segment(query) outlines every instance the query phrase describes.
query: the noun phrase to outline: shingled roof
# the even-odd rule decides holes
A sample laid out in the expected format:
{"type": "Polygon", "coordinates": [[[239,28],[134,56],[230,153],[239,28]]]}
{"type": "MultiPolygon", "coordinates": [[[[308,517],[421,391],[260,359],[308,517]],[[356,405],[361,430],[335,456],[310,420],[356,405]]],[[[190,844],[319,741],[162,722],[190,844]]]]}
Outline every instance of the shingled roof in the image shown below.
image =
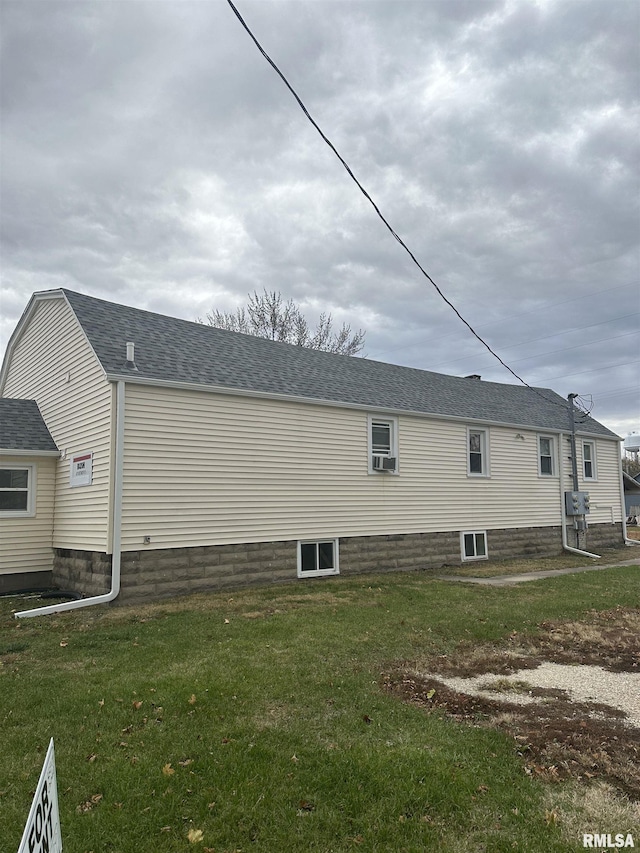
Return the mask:
{"type": "MultiPolygon", "coordinates": [[[[167,381],[176,384],[190,384],[265,394],[347,404],[392,412],[408,412],[533,427],[539,429],[568,430],[568,402],[551,390],[462,378],[355,357],[332,354],[268,340],[116,304],[64,289],[63,293],[75,313],[107,376],[167,381]],[[126,344],[129,340],[135,343],[135,369],[126,363],[126,344]]],[[[618,438],[614,433],[590,417],[578,425],[579,432],[618,438]]]]}
{"type": "Polygon", "coordinates": [[[34,400],[7,398],[0,398],[0,449],[7,450],[38,452],[56,452],[57,448],[42,417],[37,404],[34,400]]]}

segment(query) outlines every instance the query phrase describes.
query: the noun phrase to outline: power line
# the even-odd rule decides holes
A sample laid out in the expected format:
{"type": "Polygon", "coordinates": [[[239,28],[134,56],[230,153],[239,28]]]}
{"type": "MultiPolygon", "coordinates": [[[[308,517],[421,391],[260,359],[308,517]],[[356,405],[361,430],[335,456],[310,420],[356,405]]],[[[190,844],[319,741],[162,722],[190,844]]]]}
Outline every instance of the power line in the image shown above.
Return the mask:
{"type": "Polygon", "coordinates": [[[618,396],[623,392],[626,394],[626,392],[638,391],[638,384],[634,385],[628,386],[623,386],[613,389],[608,390],[606,393],[596,395],[598,402],[599,400],[611,397],[618,396]]]}
{"type": "MultiPolygon", "coordinates": [[[[538,358],[543,358],[550,355],[573,350],[629,336],[638,336],[638,331],[634,331],[608,337],[603,339],[591,340],[582,344],[566,347],[529,356],[511,360],[511,364],[538,358]]],[[[430,367],[437,367],[443,365],[452,364],[467,359],[474,358],[471,354],[459,358],[430,365],[430,367]]],[[[506,350],[530,343],[555,337],[558,335],[550,335],[543,337],[526,341],[519,344],[514,344],[506,347],[506,350]]],[[[595,327],[604,323],[589,325],[575,330],[576,331],[595,327]]],[[[557,333],[559,335],[564,333],[557,333]]]]}
{"type": "MultiPolygon", "coordinates": [[[[546,310],[577,301],[584,301],[600,294],[627,288],[637,286],[638,282],[634,281],[626,284],[581,294],[574,298],[554,303],[544,303],[533,309],[499,318],[476,326],[477,329],[485,328],[540,311],[546,310]]],[[[388,353],[420,345],[415,343],[413,344],[406,344],[381,351],[372,354],[373,358],[388,353]]],[[[432,344],[450,337],[456,333],[450,332],[437,338],[429,340],[432,344]]],[[[589,327],[574,327],[558,333],[559,334],[565,334],[589,327]]],[[[611,322],[620,318],[612,318],[611,320],[603,321],[603,323],[611,322]]],[[[623,315],[626,317],[631,315],[623,315]]]]}
{"type": "Polygon", "coordinates": [[[638,363],[637,358],[630,361],[606,366],[562,375],[545,380],[548,382],[564,378],[570,376],[574,376],[606,370],[638,363]]]}
{"type": "Polygon", "coordinates": [[[557,401],[549,399],[531,386],[510,367],[503,360],[477,332],[462,315],[455,306],[445,295],[436,283],[426,271],[413,253],[384,216],[368,192],[355,175],[348,164],[311,115],[305,105],[283,73],[267,53],[249,27],[231,0],[227,0],[228,4],[247,33],[261,54],[277,74],[290,92],[309,121],[340,162],[350,177],[370,204],[389,232],[405,251],[422,274],[430,283],[440,297],[450,308],[478,341],[497,359],[500,364],[522,384],[546,400],[560,405],[557,401]]]}

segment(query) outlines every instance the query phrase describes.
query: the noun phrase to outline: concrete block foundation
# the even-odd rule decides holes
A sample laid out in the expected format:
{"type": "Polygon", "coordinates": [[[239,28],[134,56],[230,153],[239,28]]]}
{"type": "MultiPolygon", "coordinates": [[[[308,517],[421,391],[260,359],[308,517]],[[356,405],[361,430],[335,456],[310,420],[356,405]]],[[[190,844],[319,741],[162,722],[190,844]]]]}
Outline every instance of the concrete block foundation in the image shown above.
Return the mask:
{"type": "MultiPolygon", "coordinates": [[[[126,551],[121,554],[121,592],[115,603],[131,603],[156,600],[186,594],[292,581],[297,579],[297,539],[288,541],[201,546],[185,548],[126,551]]],[[[345,576],[367,573],[402,571],[422,571],[436,575],[448,566],[461,565],[460,531],[435,533],[401,534],[341,538],[339,542],[340,573],[345,576]]],[[[109,591],[111,583],[111,554],[56,548],[54,556],[53,581],[57,587],[79,591],[87,597],[109,591]]],[[[488,556],[491,561],[519,557],[553,556],[562,553],[561,527],[547,527],[487,530],[488,556]]],[[[580,548],[593,551],[622,544],[622,528],[619,524],[591,525],[580,548]]],[[[568,543],[575,548],[575,532],[570,528],[568,543]]]]}

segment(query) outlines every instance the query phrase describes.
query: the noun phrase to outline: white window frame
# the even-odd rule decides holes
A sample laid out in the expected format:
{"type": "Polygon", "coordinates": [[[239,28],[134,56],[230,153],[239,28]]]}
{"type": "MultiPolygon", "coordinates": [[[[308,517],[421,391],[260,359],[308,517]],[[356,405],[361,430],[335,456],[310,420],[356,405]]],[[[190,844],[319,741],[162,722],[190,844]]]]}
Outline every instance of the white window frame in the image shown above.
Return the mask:
{"type": "Polygon", "coordinates": [[[488,547],[487,534],[486,530],[469,530],[460,532],[460,542],[462,561],[464,562],[486,560],[488,559],[488,547]],[[465,536],[473,536],[473,555],[469,556],[466,553],[465,536]],[[481,535],[484,539],[484,554],[478,555],[476,537],[481,535]]]}
{"type": "MultiPolygon", "coordinates": [[[[36,466],[32,464],[17,464],[15,463],[7,464],[0,462],[0,470],[12,470],[27,471],[27,506],[26,510],[0,510],[0,518],[34,517],[36,510],[36,498],[35,500],[37,482],[36,479],[36,466]]],[[[4,492],[9,490],[1,489],[4,492]]],[[[18,491],[25,491],[21,489],[18,491]]]]}
{"type": "Polygon", "coordinates": [[[297,544],[297,574],[298,578],[316,577],[339,574],[339,538],[325,537],[321,538],[305,540],[299,540],[297,544]],[[322,569],[318,568],[313,571],[303,571],[302,566],[302,546],[309,545],[316,545],[316,565],[318,565],[319,545],[331,543],[333,550],[333,558],[334,566],[327,569],[322,569]]]}
{"type": "Polygon", "coordinates": [[[394,416],[383,416],[369,415],[367,420],[368,440],[367,446],[368,452],[368,470],[369,474],[381,474],[384,476],[399,474],[398,433],[398,418],[394,416]],[[374,453],[373,444],[373,428],[374,424],[383,424],[390,427],[390,447],[389,451],[384,451],[376,450],[374,455],[378,455],[395,458],[396,462],[395,470],[382,472],[373,468],[373,457],[374,453]]]}
{"type": "MultiPolygon", "coordinates": [[[[545,434],[539,434],[537,437],[537,454],[538,476],[542,478],[557,478],[558,474],[557,455],[557,444],[555,435],[545,434]],[[542,469],[542,462],[541,441],[547,439],[550,443],[551,472],[544,472],[542,469]]],[[[547,453],[544,457],[547,458],[547,453]]]]}
{"type": "Polygon", "coordinates": [[[596,442],[592,440],[582,440],[582,468],[584,481],[592,482],[597,480],[596,442]],[[591,465],[591,474],[587,476],[586,464],[588,460],[591,465]],[[586,446],[590,448],[590,459],[586,460],[585,451],[586,446]]]}
{"type": "Polygon", "coordinates": [[[472,427],[468,426],[466,432],[466,454],[467,476],[471,478],[486,478],[490,477],[490,465],[489,448],[490,444],[489,435],[489,429],[484,427],[472,427]],[[470,443],[472,434],[480,434],[480,440],[481,471],[471,471],[471,452],[470,443]]]}

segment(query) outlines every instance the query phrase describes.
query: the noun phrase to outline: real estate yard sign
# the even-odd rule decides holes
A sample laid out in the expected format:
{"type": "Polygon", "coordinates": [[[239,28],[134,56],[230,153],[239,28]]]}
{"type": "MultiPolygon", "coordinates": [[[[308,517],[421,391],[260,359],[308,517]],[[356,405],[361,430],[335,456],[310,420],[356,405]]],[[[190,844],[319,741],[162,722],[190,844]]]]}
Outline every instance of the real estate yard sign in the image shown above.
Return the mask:
{"type": "Polygon", "coordinates": [[[69,483],[70,487],[87,486],[92,484],[92,474],[93,452],[84,452],[72,457],[70,464],[70,479],[69,483]]]}
{"type": "Polygon", "coordinates": [[[62,853],[62,841],[60,829],[53,737],[50,743],[20,845],[17,853],[62,853]]]}

